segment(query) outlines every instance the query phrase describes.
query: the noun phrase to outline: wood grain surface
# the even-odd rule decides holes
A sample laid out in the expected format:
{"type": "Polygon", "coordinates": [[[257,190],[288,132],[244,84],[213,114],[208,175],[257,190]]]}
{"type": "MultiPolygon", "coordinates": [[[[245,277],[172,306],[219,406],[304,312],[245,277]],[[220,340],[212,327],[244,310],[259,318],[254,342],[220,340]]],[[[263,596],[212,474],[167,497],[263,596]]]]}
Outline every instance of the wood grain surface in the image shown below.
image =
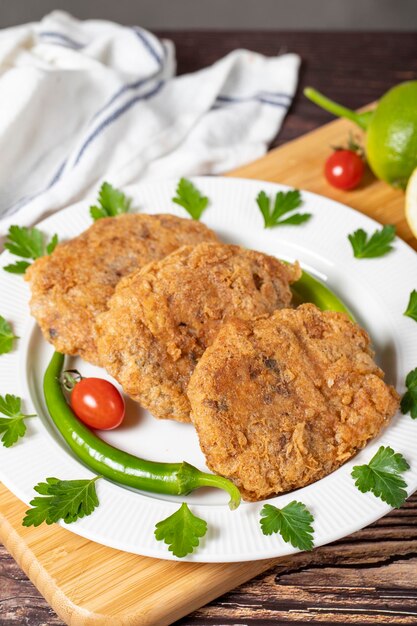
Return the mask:
{"type": "MultiPolygon", "coordinates": [[[[261,625],[317,622],[323,624],[417,624],[417,496],[413,496],[404,506],[363,531],[309,554],[300,554],[281,561],[274,568],[177,622],[182,625],[256,624],[261,625]]],[[[378,98],[387,88],[400,81],[417,77],[417,43],[415,34],[319,33],[193,33],[169,33],[176,43],[180,72],[192,71],[215,60],[236,47],[247,47],[268,54],[287,49],[301,54],[303,61],[301,84],[311,84],[344,103],[355,108],[378,98]]],[[[239,175],[266,178],[291,184],[301,166],[307,174],[305,187],[339,199],[352,206],[363,206],[363,194],[371,189],[373,193],[373,215],[382,222],[387,220],[396,222],[402,237],[415,245],[402,217],[402,194],[389,190],[389,206],[393,213],[386,214],[387,200],[380,183],[374,182],[369,172],[364,185],[357,191],[345,195],[329,188],[323,192],[323,181],[317,169],[317,161],[328,151],[325,134],[321,146],[311,143],[313,152],[309,153],[308,138],[302,155],[295,142],[287,153],[287,160],[278,169],[272,156],[264,161],[264,168],[258,170],[256,165],[240,170],[239,175]],[[309,161],[316,163],[311,169],[309,161]]],[[[24,624],[34,626],[63,624],[4,549],[0,547],[0,625],[24,624]]],[[[329,120],[329,116],[303,99],[299,93],[275,145],[279,145],[304,133],[329,120]]],[[[163,589],[158,601],[164,603],[163,589]]]]}

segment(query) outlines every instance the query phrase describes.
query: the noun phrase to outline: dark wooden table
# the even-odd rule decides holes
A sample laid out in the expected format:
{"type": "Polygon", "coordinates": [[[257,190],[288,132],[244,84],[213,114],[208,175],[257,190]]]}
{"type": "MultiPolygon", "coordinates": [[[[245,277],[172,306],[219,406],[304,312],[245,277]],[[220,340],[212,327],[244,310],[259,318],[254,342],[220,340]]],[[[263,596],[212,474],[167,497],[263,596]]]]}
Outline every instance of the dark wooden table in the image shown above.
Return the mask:
{"type": "MultiPolygon", "coordinates": [[[[254,579],[178,622],[178,626],[255,624],[259,626],[317,622],[323,625],[338,624],[417,624],[417,494],[399,510],[390,514],[372,526],[334,544],[320,548],[309,554],[299,554],[284,561],[273,570],[254,579]]],[[[272,146],[278,146],[331,120],[330,116],[308,102],[302,95],[302,87],[310,84],[354,109],[376,99],[390,87],[401,81],[417,78],[417,34],[363,33],[230,32],[177,32],[162,34],[173,39],[177,47],[178,69],[180,73],[189,72],[210,64],[235,48],[244,47],[269,55],[287,51],[297,52],[303,59],[299,90],[282,129],[272,146]]],[[[0,625],[57,626],[63,624],[5,550],[0,546],[0,625]]]]}

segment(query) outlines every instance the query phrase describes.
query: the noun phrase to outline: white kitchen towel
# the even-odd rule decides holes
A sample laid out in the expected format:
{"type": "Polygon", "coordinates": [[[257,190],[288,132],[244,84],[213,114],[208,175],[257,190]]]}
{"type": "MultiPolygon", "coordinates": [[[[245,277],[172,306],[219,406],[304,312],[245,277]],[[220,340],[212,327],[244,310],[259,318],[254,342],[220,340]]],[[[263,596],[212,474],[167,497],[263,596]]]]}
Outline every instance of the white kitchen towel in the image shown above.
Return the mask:
{"type": "Polygon", "coordinates": [[[117,186],[144,180],[202,174],[218,174],[262,156],[279,129],[296,89],[299,63],[298,55],[286,54],[270,58],[244,50],[236,50],[209,67],[188,75],[175,76],[175,51],[171,41],[161,40],[139,26],[128,27],[100,20],[80,21],[63,12],[55,11],[41,21],[0,31],[0,235],[4,235],[11,224],[33,224],[46,215],[86,196],[94,194],[104,179],[117,186]]]}

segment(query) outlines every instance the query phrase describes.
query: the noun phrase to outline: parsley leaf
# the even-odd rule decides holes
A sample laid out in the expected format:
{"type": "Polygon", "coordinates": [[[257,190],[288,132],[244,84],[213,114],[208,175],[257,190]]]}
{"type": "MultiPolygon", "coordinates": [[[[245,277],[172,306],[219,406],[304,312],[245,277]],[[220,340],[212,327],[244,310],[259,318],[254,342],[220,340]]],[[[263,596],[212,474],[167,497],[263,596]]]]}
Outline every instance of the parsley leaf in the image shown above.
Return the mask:
{"type": "Polygon", "coordinates": [[[409,302],[406,310],[404,313],[404,315],[409,317],[417,321],[417,291],[413,290],[410,294],[409,302]]]}
{"type": "Polygon", "coordinates": [[[9,228],[8,239],[4,246],[7,249],[14,255],[30,259],[36,259],[44,255],[44,244],[42,232],[35,228],[21,227],[14,225],[9,228]]]}
{"type": "Polygon", "coordinates": [[[163,540],[168,546],[170,551],[179,558],[181,558],[192,552],[199,544],[199,539],[205,535],[207,531],[207,523],[203,520],[197,517],[191,512],[186,503],[183,503],[179,509],[172,515],[156,524],[154,533],[157,540],[163,540]]]}
{"type": "Polygon", "coordinates": [[[374,258],[382,256],[390,252],[393,248],[391,244],[395,237],[396,231],[396,227],[392,225],[386,225],[380,230],[376,230],[368,240],[368,234],[362,229],[358,229],[353,234],[347,235],[353,249],[354,256],[359,259],[364,258],[374,258]]]}
{"type": "Polygon", "coordinates": [[[313,550],[313,540],[312,536],[314,531],[312,524],[314,520],[313,516],[304,504],[296,501],[292,501],[281,509],[269,504],[265,504],[260,513],[261,517],[260,523],[262,531],[264,535],[270,535],[274,533],[279,533],[286,542],[301,550],[313,550]]]}
{"type": "Polygon", "coordinates": [[[176,196],[172,198],[173,202],[183,207],[191,216],[195,220],[199,220],[202,214],[209,204],[209,198],[202,195],[201,193],[190,180],[181,177],[176,190],[176,196]]]}
{"type": "Polygon", "coordinates": [[[267,228],[284,225],[298,225],[307,221],[311,218],[311,214],[307,213],[295,213],[282,220],[283,216],[300,207],[303,203],[300,192],[294,189],[287,192],[278,192],[275,197],[274,206],[271,210],[271,200],[263,190],[257,196],[256,201],[264,219],[264,227],[267,228]]]}
{"type": "Polygon", "coordinates": [[[400,407],[403,414],[409,413],[413,419],[417,419],[417,367],[415,369],[409,372],[406,378],[405,385],[406,383],[407,391],[403,397],[401,401],[400,407]]]}
{"type": "MultiPolygon", "coordinates": [[[[39,230],[35,228],[22,227],[14,225],[10,226],[6,242],[3,246],[13,254],[24,259],[31,259],[35,260],[47,254],[50,254],[55,248],[58,242],[58,236],[55,234],[47,245],[45,245],[45,239],[43,233],[39,230]]],[[[14,264],[5,266],[4,270],[10,273],[19,274],[23,274],[31,263],[27,261],[18,261],[14,264]]]]}
{"type": "Polygon", "coordinates": [[[393,507],[398,508],[403,504],[407,497],[407,492],[405,491],[406,483],[400,475],[409,468],[409,464],[400,453],[395,453],[391,447],[387,447],[381,446],[377,452],[368,464],[353,467],[351,475],[355,480],[355,484],[359,490],[363,493],[371,491],[375,495],[393,507]]]}
{"type": "Polygon", "coordinates": [[[31,264],[31,263],[24,261],[17,261],[16,263],[7,265],[3,269],[8,272],[10,273],[17,274],[24,274],[26,270],[31,264]]]}
{"type": "Polygon", "coordinates": [[[13,346],[13,340],[17,338],[14,334],[12,330],[11,325],[0,315],[0,354],[4,354],[10,352],[13,346]]]}
{"type": "Polygon", "coordinates": [[[56,478],[47,478],[45,482],[37,484],[34,488],[37,493],[41,494],[41,497],[37,496],[29,503],[33,507],[27,511],[23,520],[23,526],[38,526],[43,522],[50,524],[57,522],[61,519],[68,523],[74,522],[78,519],[91,514],[99,504],[95,486],[95,482],[101,477],[97,476],[93,478],[85,480],[60,480],[56,478]]]}
{"type": "Polygon", "coordinates": [[[132,201],[121,191],[113,187],[110,183],[104,182],[100,189],[98,199],[98,206],[94,205],[90,207],[90,214],[94,221],[106,217],[113,217],[128,212],[132,201]]]}
{"type": "Polygon", "coordinates": [[[31,417],[36,417],[36,415],[30,415],[22,413],[21,408],[22,399],[13,395],[7,394],[4,396],[0,396],[0,413],[8,417],[0,417],[0,433],[3,433],[1,440],[5,447],[10,447],[21,437],[23,437],[26,431],[26,427],[24,420],[31,417]]]}
{"type": "Polygon", "coordinates": [[[55,249],[58,243],[59,239],[57,234],[54,234],[51,240],[47,246],[46,247],[46,251],[49,256],[55,249]]]}

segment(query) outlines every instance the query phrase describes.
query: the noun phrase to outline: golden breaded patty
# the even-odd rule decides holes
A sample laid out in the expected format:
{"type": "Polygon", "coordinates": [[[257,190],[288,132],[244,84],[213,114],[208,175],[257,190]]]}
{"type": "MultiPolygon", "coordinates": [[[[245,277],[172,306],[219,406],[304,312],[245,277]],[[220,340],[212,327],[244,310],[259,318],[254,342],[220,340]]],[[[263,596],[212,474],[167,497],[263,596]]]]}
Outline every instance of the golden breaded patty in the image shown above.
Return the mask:
{"type": "Polygon", "coordinates": [[[122,280],[109,303],[109,309],[97,319],[98,345],[101,362],[123,387],[126,393],[150,410],[155,417],[189,421],[190,406],[185,392],[192,372],[207,347],[214,339],[222,323],[234,317],[246,319],[289,305],[291,300],[290,282],[296,280],[300,274],[299,266],[285,265],[273,257],[232,245],[204,243],[194,247],[186,246],[160,261],[152,263],[122,280]]]}
{"type": "Polygon", "coordinates": [[[151,261],[161,259],[186,243],[193,245],[206,241],[217,241],[217,236],[202,223],[169,215],[124,214],[116,217],[100,219],[78,237],[58,245],[52,254],[38,259],[26,270],[25,279],[29,281],[32,293],[30,304],[32,314],[36,319],[46,339],[60,352],[72,355],[79,355],[86,360],[96,364],[100,363],[96,347],[94,327],[96,316],[107,308],[107,303],[120,279],[151,261]]]}
{"type": "Polygon", "coordinates": [[[255,501],[302,487],[323,477],[339,467],[376,435],[398,409],[398,393],[383,381],[383,373],[374,362],[369,338],[366,332],[342,313],[323,312],[310,303],[294,309],[277,311],[269,317],[247,322],[231,322],[223,327],[196,367],[188,387],[188,395],[192,408],[192,418],[197,430],[201,446],[211,470],[234,481],[246,499],[255,501]]]}

